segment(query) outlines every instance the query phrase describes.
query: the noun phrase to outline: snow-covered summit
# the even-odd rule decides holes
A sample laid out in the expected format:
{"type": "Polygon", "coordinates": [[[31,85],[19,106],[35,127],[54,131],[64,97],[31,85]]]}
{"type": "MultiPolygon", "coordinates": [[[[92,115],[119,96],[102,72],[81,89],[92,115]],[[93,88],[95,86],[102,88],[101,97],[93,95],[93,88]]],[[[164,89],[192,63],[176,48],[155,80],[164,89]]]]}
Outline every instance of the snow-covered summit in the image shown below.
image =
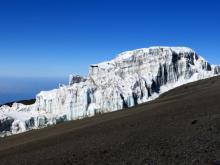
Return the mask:
{"type": "Polygon", "coordinates": [[[26,106],[24,105],[15,103],[12,107],[4,106],[0,107],[0,132],[2,136],[23,132],[27,130],[35,129],[62,122],[69,120],[74,120],[92,116],[97,114],[115,111],[154,99],[166,91],[187,83],[214,76],[220,74],[220,66],[211,65],[194,51],[192,49],[184,47],[165,47],[160,46],[156,47],[144,48],[131,51],[127,51],[120,54],[115,58],[109,61],[97,64],[90,65],[88,76],[85,78],[78,75],[70,75],[69,80],[69,86],[62,85],[57,89],[49,91],[41,91],[36,97],[36,104],[26,106]]]}
{"type": "Polygon", "coordinates": [[[119,54],[119,55],[115,58],[119,60],[124,59],[130,58],[132,56],[137,55],[141,55],[141,53],[148,53],[148,55],[151,51],[155,50],[170,51],[177,53],[177,54],[185,52],[194,52],[191,48],[185,47],[175,47],[159,46],[152,46],[154,47],[144,48],[128,51],[126,51],[119,54]]]}

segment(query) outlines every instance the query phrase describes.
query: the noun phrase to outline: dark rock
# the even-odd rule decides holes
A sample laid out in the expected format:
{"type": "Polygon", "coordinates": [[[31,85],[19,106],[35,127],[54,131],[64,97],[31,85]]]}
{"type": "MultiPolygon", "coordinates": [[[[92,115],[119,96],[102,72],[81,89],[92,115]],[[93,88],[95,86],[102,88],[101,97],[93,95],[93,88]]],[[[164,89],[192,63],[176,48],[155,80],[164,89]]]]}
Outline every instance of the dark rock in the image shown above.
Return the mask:
{"type": "Polygon", "coordinates": [[[85,82],[86,80],[87,79],[83,77],[78,75],[70,75],[69,80],[69,85],[72,85],[76,83],[85,82]]]}
{"type": "Polygon", "coordinates": [[[197,123],[199,121],[195,120],[194,120],[190,123],[193,125],[197,123]]]}
{"type": "Polygon", "coordinates": [[[220,160],[215,160],[214,162],[213,160],[213,165],[220,165],[220,160]]]}

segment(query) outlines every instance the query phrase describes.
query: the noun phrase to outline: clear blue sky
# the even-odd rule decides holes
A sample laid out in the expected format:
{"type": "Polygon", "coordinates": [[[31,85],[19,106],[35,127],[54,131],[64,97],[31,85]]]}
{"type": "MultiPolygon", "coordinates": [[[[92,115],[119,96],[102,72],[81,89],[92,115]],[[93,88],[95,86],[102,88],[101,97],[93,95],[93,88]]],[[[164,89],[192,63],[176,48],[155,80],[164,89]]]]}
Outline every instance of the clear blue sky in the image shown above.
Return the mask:
{"type": "Polygon", "coordinates": [[[67,77],[69,73],[87,74],[89,64],[96,63],[110,59],[120,52],[127,50],[157,45],[178,46],[187,46],[194,49],[212,63],[220,64],[220,1],[216,0],[130,0],[13,0],[0,0],[0,77],[67,77]]]}

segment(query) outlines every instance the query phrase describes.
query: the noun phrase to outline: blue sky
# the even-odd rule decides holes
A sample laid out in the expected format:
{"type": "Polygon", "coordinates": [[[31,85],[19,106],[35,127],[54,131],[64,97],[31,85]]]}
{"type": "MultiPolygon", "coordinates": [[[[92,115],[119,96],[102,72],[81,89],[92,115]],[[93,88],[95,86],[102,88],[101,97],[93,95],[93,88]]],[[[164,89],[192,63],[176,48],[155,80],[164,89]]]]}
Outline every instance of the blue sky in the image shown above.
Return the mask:
{"type": "Polygon", "coordinates": [[[217,0],[165,0],[63,0],[0,0],[0,56],[1,58],[0,77],[67,77],[70,73],[87,74],[89,64],[104,61],[112,58],[117,54],[123,51],[133,49],[157,45],[180,46],[187,46],[194,49],[212,63],[220,63],[220,45],[220,2],[217,0]]]}
{"type": "Polygon", "coordinates": [[[59,83],[63,83],[65,84],[69,83],[67,81],[69,80],[62,78],[38,78],[40,77],[35,78],[31,77],[33,78],[13,77],[7,77],[1,78],[0,76],[0,104],[1,104],[14,101],[29,99],[35,98],[36,94],[40,92],[41,91],[50,90],[54,88],[57,88],[59,83]]]}
{"type": "Polygon", "coordinates": [[[212,63],[220,64],[220,45],[220,2],[216,0],[108,0],[0,0],[0,104],[6,102],[17,100],[34,98],[39,91],[52,89],[57,87],[58,82],[67,83],[69,74],[72,73],[87,75],[89,64],[101,62],[111,59],[119,53],[128,50],[145,47],[162,45],[169,46],[187,46],[192,48],[212,63]]]}

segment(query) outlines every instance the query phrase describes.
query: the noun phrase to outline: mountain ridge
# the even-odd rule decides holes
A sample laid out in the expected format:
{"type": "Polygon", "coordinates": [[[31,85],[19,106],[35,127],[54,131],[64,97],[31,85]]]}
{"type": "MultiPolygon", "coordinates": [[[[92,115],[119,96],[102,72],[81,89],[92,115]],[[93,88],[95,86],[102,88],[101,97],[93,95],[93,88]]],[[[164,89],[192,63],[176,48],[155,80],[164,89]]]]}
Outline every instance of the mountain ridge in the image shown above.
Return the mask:
{"type": "Polygon", "coordinates": [[[121,53],[114,59],[106,62],[90,65],[88,76],[86,78],[75,75],[71,75],[69,85],[60,85],[59,88],[49,91],[42,91],[37,95],[35,104],[27,106],[15,103],[11,108],[6,106],[0,107],[0,121],[3,123],[0,128],[3,136],[22,132],[51,125],[69,120],[74,120],[93,116],[97,114],[111,112],[125,108],[134,106],[138,104],[152,100],[156,98],[163,93],[178,86],[191,82],[215,76],[220,73],[220,67],[218,66],[209,64],[205,59],[198,55],[192,49],[183,47],[151,47],[121,53]]]}

